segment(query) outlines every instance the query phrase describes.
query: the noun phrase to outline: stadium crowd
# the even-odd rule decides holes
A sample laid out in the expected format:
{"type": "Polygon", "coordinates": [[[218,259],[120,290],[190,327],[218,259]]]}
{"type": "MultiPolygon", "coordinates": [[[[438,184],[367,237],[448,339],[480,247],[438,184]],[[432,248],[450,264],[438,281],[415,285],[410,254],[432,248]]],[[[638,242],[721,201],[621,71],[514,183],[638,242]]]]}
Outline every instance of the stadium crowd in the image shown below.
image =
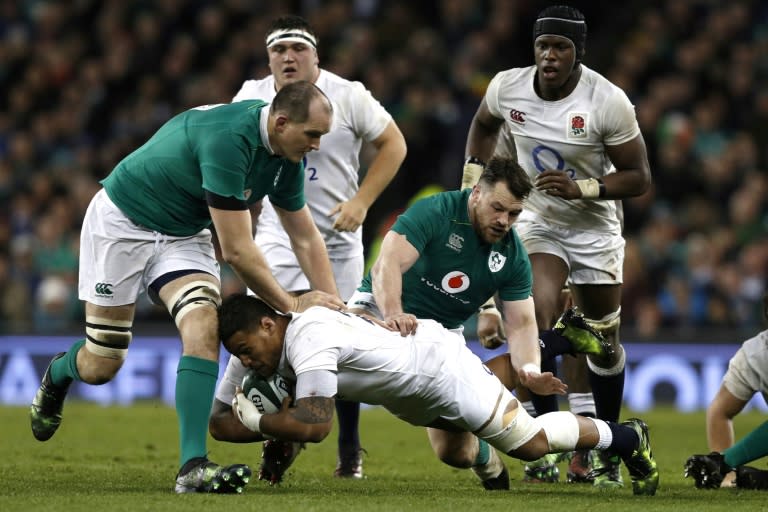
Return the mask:
{"type": "MultiPolygon", "coordinates": [[[[58,333],[79,328],[83,317],[77,295],[78,233],[84,211],[102,179],[122,157],[139,145],[172,115],[196,105],[230,102],[244,79],[269,74],[263,40],[270,19],[286,13],[301,14],[313,24],[322,42],[321,66],[350,79],[361,80],[394,116],[410,148],[401,171],[370,211],[365,226],[366,247],[410,198],[429,185],[450,189],[459,187],[467,128],[490,79],[498,70],[532,64],[530,26],[538,11],[552,2],[530,0],[438,0],[417,2],[365,0],[271,2],[248,0],[74,0],[0,0],[0,215],[0,333],[58,333]]],[[[768,277],[768,4],[755,0],[679,0],[672,2],[630,0],[610,7],[596,2],[570,2],[584,12],[589,23],[587,64],[624,89],[633,101],[648,148],[654,185],[649,193],[624,203],[626,247],[622,323],[635,337],[652,339],[664,332],[699,334],[719,327],[753,333],[762,323],[761,301],[768,277]]],[[[147,303],[137,313],[146,320],[168,315],[147,303]]],[[[223,294],[241,290],[235,277],[223,282],[223,294]]]]}

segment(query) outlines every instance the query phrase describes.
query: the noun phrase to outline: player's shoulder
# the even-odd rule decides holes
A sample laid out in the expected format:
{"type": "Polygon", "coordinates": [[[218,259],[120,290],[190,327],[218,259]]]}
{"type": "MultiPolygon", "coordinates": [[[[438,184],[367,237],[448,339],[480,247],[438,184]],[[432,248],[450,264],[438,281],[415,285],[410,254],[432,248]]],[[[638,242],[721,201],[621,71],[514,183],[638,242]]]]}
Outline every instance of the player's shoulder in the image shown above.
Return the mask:
{"type": "Polygon", "coordinates": [[[529,66],[527,67],[510,68],[500,71],[494,76],[494,80],[498,81],[505,85],[514,85],[521,82],[530,83],[530,80],[535,72],[535,66],[529,66]]]}
{"type": "Polygon", "coordinates": [[[367,90],[363,83],[346,79],[336,74],[321,68],[316,84],[321,90],[333,100],[337,102],[344,102],[356,100],[361,96],[366,95],[367,90]]]}
{"type": "Polygon", "coordinates": [[[582,75],[581,79],[593,92],[593,96],[603,99],[614,97],[619,98],[627,98],[626,94],[621,88],[614,84],[600,73],[582,64],[582,75]]]}
{"type": "Polygon", "coordinates": [[[268,102],[272,100],[275,94],[275,84],[273,75],[270,75],[261,79],[249,79],[243,82],[242,86],[235,96],[232,101],[235,102],[252,99],[261,99],[268,102]]]}

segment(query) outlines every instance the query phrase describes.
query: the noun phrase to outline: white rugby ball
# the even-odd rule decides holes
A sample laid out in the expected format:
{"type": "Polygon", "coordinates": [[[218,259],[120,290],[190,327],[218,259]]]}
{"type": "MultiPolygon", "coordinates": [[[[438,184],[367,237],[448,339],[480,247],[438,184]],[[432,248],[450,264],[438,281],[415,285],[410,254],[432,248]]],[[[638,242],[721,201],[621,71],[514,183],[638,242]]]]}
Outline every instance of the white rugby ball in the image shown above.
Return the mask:
{"type": "Polygon", "coordinates": [[[291,382],[285,379],[277,373],[266,379],[250,369],[243,379],[241,387],[245,396],[254,403],[261,414],[271,414],[279,411],[284,398],[293,396],[293,386],[291,382]]]}

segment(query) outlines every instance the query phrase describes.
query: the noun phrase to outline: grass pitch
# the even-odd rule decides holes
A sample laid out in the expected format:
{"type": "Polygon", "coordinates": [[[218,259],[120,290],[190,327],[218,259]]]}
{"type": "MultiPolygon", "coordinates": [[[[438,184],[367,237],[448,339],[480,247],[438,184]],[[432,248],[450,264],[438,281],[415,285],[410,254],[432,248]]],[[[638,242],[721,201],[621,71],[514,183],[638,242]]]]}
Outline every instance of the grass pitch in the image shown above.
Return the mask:
{"type": "MultiPolygon", "coordinates": [[[[364,446],[368,452],[364,466],[367,478],[362,481],[337,480],[331,477],[335,464],[336,432],[323,443],[309,446],[300,456],[281,485],[272,487],[253,479],[242,495],[174,495],[173,486],[178,454],[175,410],[159,403],[144,403],[128,407],[105,407],[72,401],[65,406],[63,426],[51,440],[42,444],[32,438],[26,408],[10,407],[0,408],[2,462],[0,466],[0,511],[186,511],[190,510],[253,511],[440,511],[538,510],[547,512],[608,511],[669,511],[762,510],[768,508],[768,493],[732,490],[702,491],[695,489],[691,480],[682,477],[682,465],[689,454],[706,452],[704,413],[682,414],[666,408],[641,415],[651,427],[651,441],[661,474],[661,485],[656,497],[634,497],[624,468],[625,487],[617,491],[602,491],[580,484],[522,484],[522,463],[506,457],[513,479],[511,492],[485,492],[470,471],[453,469],[440,463],[432,453],[423,428],[411,427],[378,408],[362,411],[361,430],[364,446]]],[[[210,440],[210,459],[223,463],[248,462],[256,472],[260,459],[260,445],[222,443],[210,440]]],[[[751,412],[739,416],[735,423],[738,438],[766,419],[762,414],[751,412]]],[[[564,481],[566,463],[559,466],[564,481]]],[[[765,469],[765,460],[752,465],[765,469]]]]}

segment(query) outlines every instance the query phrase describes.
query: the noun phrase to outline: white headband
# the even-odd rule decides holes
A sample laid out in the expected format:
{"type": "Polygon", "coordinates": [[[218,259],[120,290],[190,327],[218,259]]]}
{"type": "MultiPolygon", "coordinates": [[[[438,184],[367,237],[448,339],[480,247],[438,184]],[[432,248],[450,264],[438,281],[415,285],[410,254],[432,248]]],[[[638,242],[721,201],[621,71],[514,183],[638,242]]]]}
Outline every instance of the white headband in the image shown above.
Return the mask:
{"type": "Polygon", "coordinates": [[[266,47],[270,49],[273,45],[284,42],[298,42],[307,44],[316,49],[316,37],[304,30],[298,29],[279,29],[267,35],[266,42],[266,47]]]}

